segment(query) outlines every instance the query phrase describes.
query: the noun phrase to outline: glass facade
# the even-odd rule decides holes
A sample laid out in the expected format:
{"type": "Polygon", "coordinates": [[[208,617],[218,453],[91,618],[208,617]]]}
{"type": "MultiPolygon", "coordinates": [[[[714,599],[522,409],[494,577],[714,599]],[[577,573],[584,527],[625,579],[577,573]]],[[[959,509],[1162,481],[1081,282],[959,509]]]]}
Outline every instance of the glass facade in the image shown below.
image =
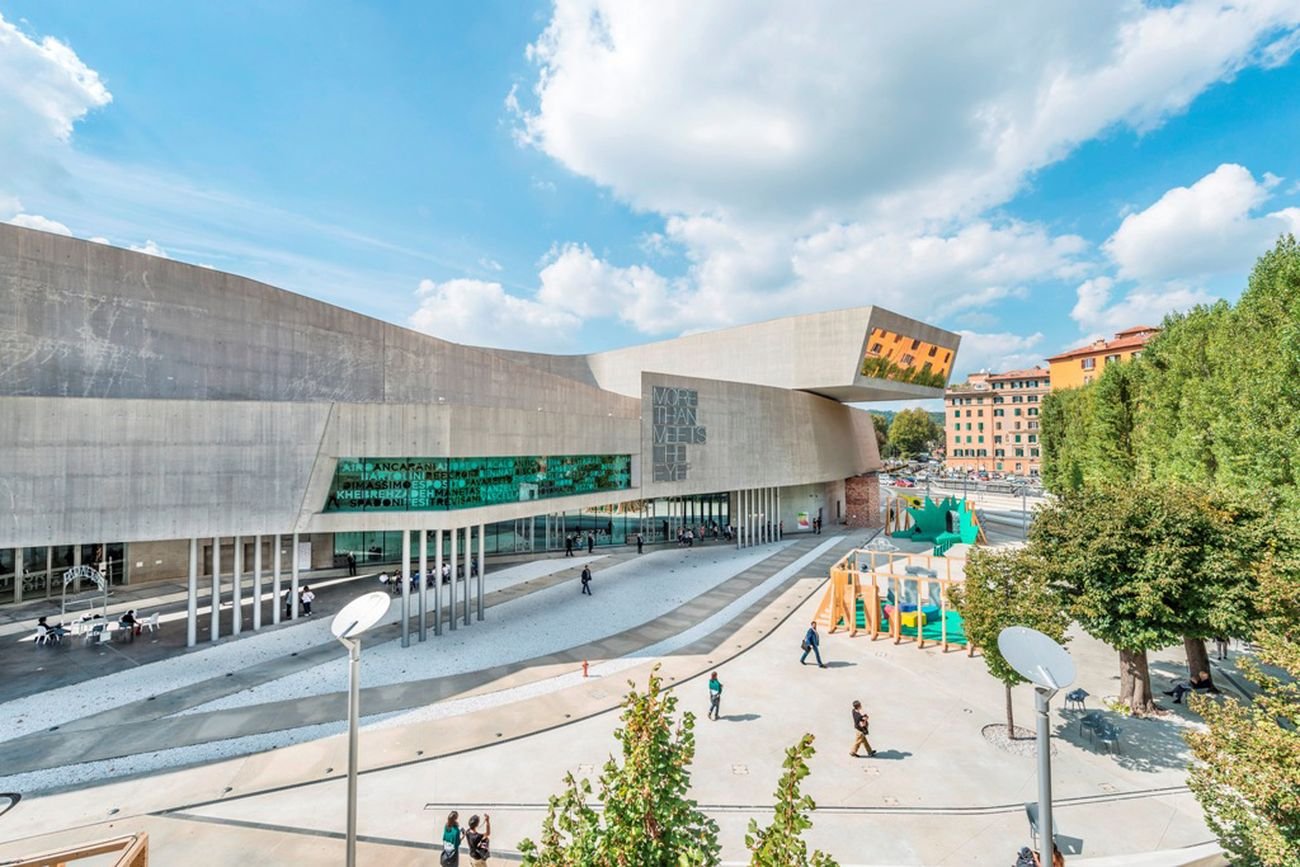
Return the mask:
{"type": "MultiPolygon", "coordinates": [[[[563,549],[565,537],[572,533],[582,537],[578,547],[585,547],[585,538],[590,532],[597,548],[633,543],[639,531],[646,543],[670,541],[683,526],[698,528],[726,527],[728,520],[729,494],[722,493],[661,500],[636,501],[603,507],[557,512],[520,519],[486,524],[484,530],[485,551],[488,555],[563,549]]],[[[401,531],[334,533],[334,554],[340,558],[352,553],[359,565],[398,562],[401,557],[401,531]]],[[[418,532],[411,532],[411,556],[418,559],[419,541],[418,532]]],[[[435,552],[435,535],[431,530],[427,537],[427,555],[432,558],[435,552]]],[[[475,527],[472,551],[476,554],[478,549],[477,532],[475,527]]],[[[449,556],[449,544],[444,535],[444,556],[449,556]]]]}
{"type": "Polygon", "coordinates": [[[324,510],[328,512],[406,511],[452,510],[630,489],[631,455],[567,455],[458,458],[405,457],[401,458],[340,458],[324,510]]]}

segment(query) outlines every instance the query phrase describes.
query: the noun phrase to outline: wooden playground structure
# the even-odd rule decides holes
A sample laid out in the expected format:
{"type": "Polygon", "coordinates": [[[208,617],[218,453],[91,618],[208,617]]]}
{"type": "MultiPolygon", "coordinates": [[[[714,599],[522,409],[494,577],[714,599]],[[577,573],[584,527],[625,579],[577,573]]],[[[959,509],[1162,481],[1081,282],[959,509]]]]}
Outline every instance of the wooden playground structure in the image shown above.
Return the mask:
{"type": "Polygon", "coordinates": [[[96,859],[95,863],[117,867],[149,867],[148,835],[145,831],[106,840],[83,844],[3,863],[8,867],[65,867],[68,863],[88,859],[96,859]],[[111,855],[119,853],[112,861],[102,860],[100,856],[111,855]]]}
{"type": "Polygon", "coordinates": [[[940,645],[945,653],[951,645],[964,646],[970,656],[975,650],[961,626],[960,616],[949,602],[949,589],[965,579],[965,546],[955,546],[946,556],[864,548],[851,551],[831,568],[828,586],[814,618],[828,635],[845,628],[853,638],[861,628],[875,640],[883,634],[899,644],[907,637],[923,650],[927,643],[940,645]]]}

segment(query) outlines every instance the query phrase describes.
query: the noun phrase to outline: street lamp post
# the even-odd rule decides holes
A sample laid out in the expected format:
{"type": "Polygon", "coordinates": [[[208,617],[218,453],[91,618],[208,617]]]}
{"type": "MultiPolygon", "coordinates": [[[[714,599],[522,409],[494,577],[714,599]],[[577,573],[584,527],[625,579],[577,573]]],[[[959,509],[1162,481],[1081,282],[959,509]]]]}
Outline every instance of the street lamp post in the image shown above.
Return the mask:
{"type": "Polygon", "coordinates": [[[347,867],[356,867],[359,732],[359,687],[361,635],[376,624],[387,613],[390,602],[388,594],[381,592],[371,592],[355,599],[337,613],[331,624],[331,632],[349,651],[348,750],[346,860],[347,867]]]}
{"type": "Polygon", "coordinates": [[[1002,630],[998,637],[999,651],[1012,668],[1035,686],[1038,781],[1038,836],[1040,864],[1047,865],[1053,863],[1054,836],[1052,810],[1049,714],[1050,699],[1056,692],[1071,685],[1076,677],[1075,663],[1062,646],[1048,636],[1027,627],[1015,626],[1002,630]]]}

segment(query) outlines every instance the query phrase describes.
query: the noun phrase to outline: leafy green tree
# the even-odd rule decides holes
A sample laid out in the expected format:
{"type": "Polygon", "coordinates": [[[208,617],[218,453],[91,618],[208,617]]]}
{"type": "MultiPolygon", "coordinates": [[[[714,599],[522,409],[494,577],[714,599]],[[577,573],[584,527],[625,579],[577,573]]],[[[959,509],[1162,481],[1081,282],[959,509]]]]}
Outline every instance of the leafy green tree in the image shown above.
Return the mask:
{"type": "Polygon", "coordinates": [[[1174,644],[1187,634],[1190,624],[1205,619],[1212,610],[1205,587],[1226,586],[1235,562],[1223,554],[1233,541],[1224,516],[1199,489],[1176,485],[1134,483],[1115,487],[1089,487],[1062,495],[1038,510],[1030,532],[1030,551],[1042,565],[1044,577],[1067,595],[1071,611],[1088,633],[1119,650],[1121,669],[1120,701],[1137,715],[1154,709],[1146,652],[1174,644]]]}
{"type": "Polygon", "coordinates": [[[746,846],[752,854],[751,863],[754,867],[839,867],[832,858],[818,850],[809,855],[802,833],[813,825],[810,816],[816,807],[812,797],[801,793],[801,781],[810,774],[807,762],[814,755],[813,734],[805,734],[797,744],[787,749],[782,774],[775,794],[776,802],[772,823],[767,828],[760,828],[756,820],[751,819],[745,839],[746,846]]]}
{"type": "Polygon", "coordinates": [[[1191,696],[1191,708],[1202,716],[1207,726],[1186,736],[1196,759],[1188,783],[1204,809],[1207,822],[1235,864],[1244,867],[1278,867],[1300,864],[1300,569],[1293,554],[1270,554],[1263,560],[1257,574],[1262,608],[1261,628],[1257,638],[1260,648],[1259,661],[1279,668],[1286,677],[1271,676],[1247,657],[1240,660],[1242,670],[1261,687],[1253,703],[1244,704],[1230,698],[1220,700],[1207,696],[1191,696]]]}
{"type": "Polygon", "coordinates": [[[882,457],[885,456],[890,424],[889,420],[882,415],[875,413],[870,413],[879,453],[882,457]]]}
{"type": "Polygon", "coordinates": [[[888,430],[888,441],[896,447],[903,456],[909,457],[923,451],[932,443],[941,439],[944,434],[927,411],[918,408],[901,411],[895,416],[888,430]]]}
{"type": "Polygon", "coordinates": [[[1042,450],[1041,474],[1046,488],[1053,493],[1079,490],[1088,479],[1090,466],[1093,460],[1091,450],[1095,385],[1052,392],[1045,396],[1040,408],[1040,443],[1042,450]]]}
{"type": "Polygon", "coordinates": [[[645,692],[632,689],[624,699],[621,726],[614,734],[621,747],[621,763],[610,756],[599,778],[602,813],[598,814],[587,805],[592,786],[565,775],[565,792],[550,799],[540,843],[525,839],[520,845],[524,864],[539,867],[574,867],[590,865],[614,865],[618,867],[676,867],[680,865],[710,865],[718,863],[717,827],[688,796],[690,784],[689,767],[695,754],[694,715],[688,711],[675,723],[676,697],[663,691],[657,665],[651,674],[645,692]]]}
{"type": "Polygon", "coordinates": [[[961,615],[966,635],[980,651],[989,673],[1004,684],[1008,737],[1015,737],[1011,687],[1026,682],[1000,654],[996,640],[1003,629],[1013,626],[1025,626],[1037,630],[1062,643],[1066,641],[1065,633],[1071,621],[1066,601],[1057,589],[1043,578],[1043,570],[1029,551],[1022,549],[999,551],[975,549],[967,563],[964,582],[952,588],[951,599],[961,615]]]}
{"type": "Polygon", "coordinates": [[[1086,443],[1086,475],[1093,483],[1118,484],[1133,479],[1136,462],[1134,443],[1138,399],[1136,391],[1137,376],[1132,365],[1127,363],[1112,363],[1105,366],[1101,376],[1091,387],[1089,396],[1091,400],[1091,422],[1086,443]]]}

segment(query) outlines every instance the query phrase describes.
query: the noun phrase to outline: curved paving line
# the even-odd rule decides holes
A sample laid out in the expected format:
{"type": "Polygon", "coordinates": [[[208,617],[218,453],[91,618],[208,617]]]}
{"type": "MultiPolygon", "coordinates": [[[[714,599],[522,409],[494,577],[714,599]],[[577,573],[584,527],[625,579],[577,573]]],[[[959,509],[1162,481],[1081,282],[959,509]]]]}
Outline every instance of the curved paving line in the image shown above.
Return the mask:
{"type": "MultiPolygon", "coordinates": [[[[253,706],[173,717],[160,717],[131,723],[111,722],[111,737],[106,737],[103,727],[87,728],[62,727],[58,732],[41,732],[0,743],[0,767],[13,774],[132,755],[344,720],[347,712],[345,692],[338,692],[253,706]]],[[[815,538],[794,543],[658,618],[587,644],[485,670],[362,689],[367,716],[412,709],[459,696],[503,678],[543,666],[578,663],[585,659],[622,657],[670,637],[710,617],[820,544],[815,538]]],[[[841,546],[835,546],[807,568],[814,571],[841,546]]]]}

